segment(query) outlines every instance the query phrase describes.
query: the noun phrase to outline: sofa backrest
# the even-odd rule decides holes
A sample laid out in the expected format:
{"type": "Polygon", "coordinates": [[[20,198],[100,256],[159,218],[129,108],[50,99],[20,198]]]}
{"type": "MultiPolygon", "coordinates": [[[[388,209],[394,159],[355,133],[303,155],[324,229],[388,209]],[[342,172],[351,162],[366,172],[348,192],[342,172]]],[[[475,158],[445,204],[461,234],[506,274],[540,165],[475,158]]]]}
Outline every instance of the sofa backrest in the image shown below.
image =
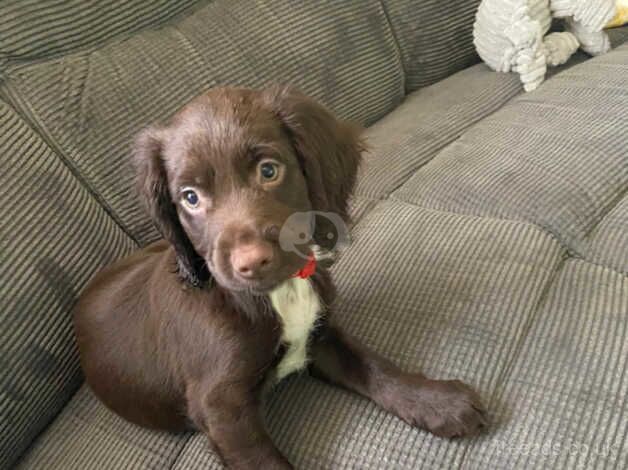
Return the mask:
{"type": "Polygon", "coordinates": [[[197,5],[182,16],[158,28],[145,29],[121,41],[107,43],[101,47],[82,49],[50,60],[12,64],[5,72],[4,92],[18,109],[32,120],[58,152],[78,173],[121,225],[138,241],[144,243],[157,237],[152,225],[130,192],[133,177],[128,158],[129,145],[139,128],[166,118],[191,98],[212,87],[223,84],[234,84],[259,87],[274,81],[294,84],[325,103],[341,115],[368,125],[394,108],[403,99],[403,75],[394,39],[381,4],[376,1],[342,2],[294,2],[290,0],[255,1],[247,0],[217,0],[197,5]]]}
{"type": "Polygon", "coordinates": [[[135,249],[136,245],[115,223],[41,137],[8,105],[0,101],[0,207],[2,211],[0,233],[0,469],[11,468],[16,459],[27,447],[34,437],[58,412],[81,383],[73,337],[70,310],[79,292],[96,270],[135,249]]]}
{"type": "Polygon", "coordinates": [[[398,45],[405,73],[405,88],[408,93],[436,82],[479,61],[480,60],[475,51],[472,34],[476,10],[481,0],[381,0],[384,6],[398,45]]]}
{"type": "Polygon", "coordinates": [[[96,1],[74,0],[3,0],[0,5],[0,65],[9,62],[23,62],[41,60],[85,48],[94,47],[108,41],[128,36],[146,27],[154,27],[186,12],[201,0],[110,0],[96,1]]]}

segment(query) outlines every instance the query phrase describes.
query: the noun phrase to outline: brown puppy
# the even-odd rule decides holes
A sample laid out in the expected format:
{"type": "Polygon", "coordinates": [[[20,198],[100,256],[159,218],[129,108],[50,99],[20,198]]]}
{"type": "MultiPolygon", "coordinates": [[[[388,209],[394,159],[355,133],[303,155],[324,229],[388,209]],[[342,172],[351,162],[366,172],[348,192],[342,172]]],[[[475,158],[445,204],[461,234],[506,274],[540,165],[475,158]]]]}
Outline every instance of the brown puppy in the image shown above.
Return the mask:
{"type": "MultiPolygon", "coordinates": [[[[306,256],[280,249],[279,236],[291,215],[311,211],[334,213],[348,223],[347,202],[353,188],[360,159],[361,145],[357,131],[309,98],[293,90],[277,87],[262,91],[231,88],[214,89],[185,106],[167,126],[145,130],[137,139],[135,157],[141,194],[165,240],[153,244],[99,273],[85,290],[74,316],[81,361],[89,386],[106,405],[125,418],[142,426],[173,430],[192,428],[205,432],[228,466],[235,468],[292,468],[267,436],[260,419],[259,406],[262,387],[308,365],[317,376],[360,393],[407,422],[444,437],[471,435],[484,425],[484,415],[477,396],[461,382],[431,380],[418,373],[408,374],[366,349],[331,325],[334,289],[328,272],[319,265],[311,278],[293,277],[306,263],[306,256]]],[[[296,233],[311,233],[299,247],[305,255],[316,245],[318,251],[334,248],[327,237],[330,221],[319,217],[311,231],[311,219],[303,218],[289,229],[296,233]]]]}

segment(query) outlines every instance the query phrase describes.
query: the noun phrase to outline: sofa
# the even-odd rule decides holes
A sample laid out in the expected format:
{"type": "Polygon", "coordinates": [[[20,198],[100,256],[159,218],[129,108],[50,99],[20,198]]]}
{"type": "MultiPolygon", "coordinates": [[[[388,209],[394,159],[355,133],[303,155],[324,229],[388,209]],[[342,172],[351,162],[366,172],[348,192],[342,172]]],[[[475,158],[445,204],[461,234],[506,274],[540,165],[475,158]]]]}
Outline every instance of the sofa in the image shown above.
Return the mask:
{"type": "Polygon", "coordinates": [[[191,469],[224,468],[202,434],[171,434],[138,428],[108,411],[82,382],[70,313],[82,288],[100,268],[160,237],[135,197],[129,151],[133,136],[146,124],[162,121],[188,100],[215,85],[229,84],[261,87],[271,82],[292,83],[339,114],[364,126],[368,147],[353,201],[352,243],[332,269],[340,293],[336,308],[341,326],[407,371],[420,371],[437,378],[459,378],[477,389],[488,408],[491,424],[486,432],[472,439],[445,440],[411,427],[361,397],[302,374],[294,374],[279,384],[263,408],[268,430],[279,448],[298,469],[531,468],[628,468],[628,41],[628,27],[609,30],[614,49],[594,59],[578,53],[534,92],[524,93],[516,75],[495,73],[479,62],[472,43],[473,16],[480,0],[358,0],[354,1],[226,0],[108,0],[103,2],[6,0],[0,5],[0,438],[0,469],[191,469]]]}

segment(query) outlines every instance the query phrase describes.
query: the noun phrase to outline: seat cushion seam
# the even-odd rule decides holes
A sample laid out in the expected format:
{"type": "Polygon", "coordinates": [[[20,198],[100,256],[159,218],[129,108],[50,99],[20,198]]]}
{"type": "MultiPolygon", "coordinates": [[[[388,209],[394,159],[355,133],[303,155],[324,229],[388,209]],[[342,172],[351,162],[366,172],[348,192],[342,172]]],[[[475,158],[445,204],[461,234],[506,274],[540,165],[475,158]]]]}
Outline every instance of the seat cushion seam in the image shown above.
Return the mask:
{"type": "Polygon", "coordinates": [[[181,459],[182,455],[183,457],[184,452],[192,438],[194,434],[192,433],[188,433],[184,440],[181,444],[179,449],[168,468],[170,470],[172,470],[181,459]]]}
{"type": "Polygon", "coordinates": [[[513,219],[494,216],[490,216],[466,213],[423,206],[417,203],[397,198],[393,195],[392,197],[386,197],[379,200],[396,202],[416,207],[420,209],[436,213],[457,215],[463,217],[471,218],[481,220],[487,220],[500,221],[512,223],[535,228],[552,238],[560,247],[571,255],[576,257],[577,253],[563,241],[559,235],[540,225],[533,222],[519,219],[513,219]]]}
{"type": "MultiPolygon", "coordinates": [[[[526,340],[528,337],[535,321],[538,317],[542,306],[548,297],[551,288],[571,256],[565,254],[559,261],[548,280],[546,282],[531,312],[529,317],[523,326],[521,335],[515,344],[513,353],[510,359],[503,367],[495,382],[495,388],[488,401],[488,406],[495,402],[501,395],[501,388],[509,378],[512,371],[513,367],[520,355],[526,340]]],[[[470,452],[473,448],[473,443],[464,448],[459,468],[463,468],[470,452]]]]}

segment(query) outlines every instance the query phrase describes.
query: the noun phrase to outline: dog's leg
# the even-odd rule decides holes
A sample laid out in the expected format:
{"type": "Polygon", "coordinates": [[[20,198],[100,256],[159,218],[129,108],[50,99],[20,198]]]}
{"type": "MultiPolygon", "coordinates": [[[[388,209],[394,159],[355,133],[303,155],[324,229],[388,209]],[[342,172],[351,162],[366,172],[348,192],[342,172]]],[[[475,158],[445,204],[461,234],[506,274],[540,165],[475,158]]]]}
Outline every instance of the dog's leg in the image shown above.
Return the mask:
{"type": "Polygon", "coordinates": [[[259,402],[257,394],[229,386],[215,388],[211,393],[202,395],[202,399],[189,401],[189,413],[196,425],[207,433],[211,444],[215,447],[229,469],[280,470],[288,470],[293,468],[289,462],[285,459],[274,445],[265,430],[260,415],[259,402]]]}
{"type": "Polygon", "coordinates": [[[389,361],[370,351],[336,328],[326,326],[311,344],[312,363],[311,368],[314,375],[363,395],[410,424],[427,430],[439,436],[450,437],[470,435],[479,431],[486,423],[484,412],[478,396],[467,386],[459,381],[431,380],[418,373],[405,373],[389,361]]]}

